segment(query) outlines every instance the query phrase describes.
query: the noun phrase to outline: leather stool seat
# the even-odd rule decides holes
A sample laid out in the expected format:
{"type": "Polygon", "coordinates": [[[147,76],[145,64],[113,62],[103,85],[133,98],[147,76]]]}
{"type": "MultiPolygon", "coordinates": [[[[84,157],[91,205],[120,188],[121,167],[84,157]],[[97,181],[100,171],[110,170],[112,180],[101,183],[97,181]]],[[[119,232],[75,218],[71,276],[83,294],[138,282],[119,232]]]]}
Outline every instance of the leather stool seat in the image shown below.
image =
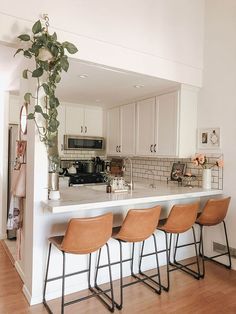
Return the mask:
{"type": "MultiPolygon", "coordinates": [[[[46,293],[47,283],[55,280],[62,279],[62,290],[61,313],[64,313],[64,307],[71,304],[96,296],[100,298],[101,300],[112,313],[114,310],[114,300],[113,287],[111,273],[110,256],[109,249],[107,242],[110,238],[112,233],[113,217],[113,213],[108,213],[100,216],[87,218],[74,218],[69,221],[65,234],[66,235],[54,236],[49,238],[49,250],[48,257],[45,280],[43,296],[43,302],[48,311],[52,313],[47,301],[46,300],[46,293]],[[110,283],[110,289],[106,290],[106,294],[109,291],[111,295],[110,298],[111,302],[107,303],[101,296],[104,291],[96,291],[90,284],[91,262],[91,254],[99,250],[99,254],[101,253],[101,249],[106,244],[109,271],[110,283]],[[87,272],[88,274],[88,282],[89,290],[94,294],[65,303],[64,299],[65,285],[65,277],[81,274],[87,272]],[[89,268],[70,274],[65,274],[65,253],[76,254],[89,254],[89,268]],[[62,253],[63,259],[63,267],[62,276],[52,278],[48,279],[48,275],[52,244],[62,253]]],[[[98,272],[98,265],[97,270],[98,272]]]]}
{"type": "Polygon", "coordinates": [[[159,264],[158,260],[156,239],[154,233],[159,220],[161,209],[160,205],[155,207],[146,209],[133,209],[129,210],[121,227],[114,230],[112,237],[118,241],[120,248],[120,262],[119,260],[120,268],[120,297],[119,302],[115,302],[117,308],[120,309],[123,307],[123,288],[137,283],[142,282],[156,292],[160,294],[161,290],[160,273],[159,268],[159,264]],[[157,272],[153,276],[148,276],[141,270],[144,246],[146,240],[152,236],[153,241],[154,245],[154,252],[156,259],[156,266],[157,272]],[[141,256],[139,262],[139,276],[134,273],[133,267],[134,257],[135,244],[140,242],[142,243],[141,256]],[[137,280],[126,284],[123,283],[123,263],[130,261],[131,263],[131,276],[137,280]],[[131,258],[123,260],[122,253],[122,245],[125,243],[132,243],[132,251],[131,258]],[[157,276],[156,280],[152,279],[157,276]]]}
{"type": "Polygon", "coordinates": [[[170,282],[169,273],[174,270],[179,269],[193,276],[194,278],[199,279],[200,277],[200,267],[198,259],[197,248],[197,243],[195,233],[193,226],[197,217],[197,212],[199,207],[199,203],[195,203],[191,204],[182,204],[174,205],[171,210],[169,215],[164,225],[158,227],[158,230],[163,231],[165,235],[166,249],[160,252],[166,252],[167,266],[167,285],[162,285],[164,290],[168,291],[170,287],[170,282]],[[195,247],[196,258],[197,266],[197,271],[192,270],[189,266],[193,264],[193,263],[186,264],[184,265],[178,261],[176,259],[177,250],[186,245],[178,245],[179,235],[184,233],[192,228],[193,238],[193,243],[187,245],[194,245],[195,247]],[[170,257],[172,246],[172,234],[177,234],[176,243],[174,248],[173,263],[170,257]],[[168,234],[169,236],[169,245],[168,242],[168,234]],[[173,266],[172,270],[169,266],[173,266]]]}
{"type": "Polygon", "coordinates": [[[209,199],[206,203],[202,211],[202,212],[196,220],[196,222],[200,227],[200,236],[199,253],[202,257],[203,266],[203,270],[201,276],[201,277],[205,277],[205,265],[204,260],[209,260],[217,263],[226,267],[230,269],[231,267],[231,259],[229,246],[226,225],[224,219],[225,219],[231,198],[227,197],[228,198],[216,199],[209,199]],[[209,257],[204,254],[203,235],[203,227],[207,227],[219,225],[217,224],[223,223],[227,251],[224,253],[209,257]],[[227,264],[222,263],[214,259],[225,255],[229,256],[228,257],[229,263],[227,264]]]}

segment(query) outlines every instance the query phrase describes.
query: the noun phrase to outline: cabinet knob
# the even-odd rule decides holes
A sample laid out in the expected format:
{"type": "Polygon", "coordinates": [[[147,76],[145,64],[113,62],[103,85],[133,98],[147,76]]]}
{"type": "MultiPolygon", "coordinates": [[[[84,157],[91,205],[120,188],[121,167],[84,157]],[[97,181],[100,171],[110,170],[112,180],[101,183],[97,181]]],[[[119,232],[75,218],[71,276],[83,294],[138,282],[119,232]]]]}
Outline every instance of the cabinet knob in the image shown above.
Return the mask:
{"type": "Polygon", "coordinates": [[[150,147],[150,152],[153,153],[153,143],[150,147]]]}
{"type": "Polygon", "coordinates": [[[156,154],[156,148],[157,144],[155,144],[154,147],[154,151],[156,154]]]}

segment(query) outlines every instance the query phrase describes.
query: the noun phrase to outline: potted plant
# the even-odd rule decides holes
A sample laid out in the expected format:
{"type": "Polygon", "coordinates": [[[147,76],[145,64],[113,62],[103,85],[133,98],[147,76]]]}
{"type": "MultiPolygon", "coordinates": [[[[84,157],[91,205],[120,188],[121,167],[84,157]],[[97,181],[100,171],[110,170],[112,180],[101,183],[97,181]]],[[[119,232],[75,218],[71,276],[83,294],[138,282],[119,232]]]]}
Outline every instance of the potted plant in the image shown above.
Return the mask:
{"type": "MultiPolygon", "coordinates": [[[[28,119],[34,120],[35,124],[37,128],[40,140],[45,144],[47,150],[49,165],[49,190],[58,191],[58,173],[59,167],[58,138],[58,128],[60,123],[57,118],[58,114],[57,108],[60,104],[59,100],[56,96],[56,88],[61,79],[61,75],[62,71],[67,72],[69,67],[68,57],[66,53],[74,54],[79,50],[71,43],[66,41],[61,43],[57,39],[57,35],[55,32],[51,35],[48,31],[49,21],[47,14],[44,17],[45,22],[45,26],[43,26],[40,20],[34,23],[31,35],[27,34],[22,34],[18,36],[21,42],[24,42],[24,47],[17,49],[15,54],[22,53],[25,58],[33,59],[35,62],[35,69],[24,69],[22,74],[24,79],[32,78],[36,79],[36,92],[34,95],[29,92],[25,93],[24,98],[25,102],[33,105],[34,107],[31,113],[28,114],[28,119]]],[[[58,192],[56,195],[57,199],[59,194],[58,192]]]]}

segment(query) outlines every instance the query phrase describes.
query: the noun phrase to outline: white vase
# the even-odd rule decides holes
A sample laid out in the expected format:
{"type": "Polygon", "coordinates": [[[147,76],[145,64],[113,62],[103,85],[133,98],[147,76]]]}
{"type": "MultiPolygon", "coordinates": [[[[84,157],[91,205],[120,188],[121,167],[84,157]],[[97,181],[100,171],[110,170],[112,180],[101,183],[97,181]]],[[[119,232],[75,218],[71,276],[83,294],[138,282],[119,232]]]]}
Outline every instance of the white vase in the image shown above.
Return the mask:
{"type": "Polygon", "coordinates": [[[202,174],[202,188],[205,189],[211,189],[211,169],[203,169],[202,174]]]}

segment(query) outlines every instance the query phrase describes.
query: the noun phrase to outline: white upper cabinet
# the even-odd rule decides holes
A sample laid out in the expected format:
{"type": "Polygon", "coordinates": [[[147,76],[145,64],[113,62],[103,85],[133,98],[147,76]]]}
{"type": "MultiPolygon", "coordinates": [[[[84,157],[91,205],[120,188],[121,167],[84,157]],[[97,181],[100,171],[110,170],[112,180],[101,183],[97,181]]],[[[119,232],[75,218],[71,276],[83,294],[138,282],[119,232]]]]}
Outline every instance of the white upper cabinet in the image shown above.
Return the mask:
{"type": "Polygon", "coordinates": [[[145,156],[152,156],[156,155],[157,139],[157,131],[158,129],[156,123],[156,116],[157,114],[155,97],[151,98],[140,101],[137,102],[137,116],[136,139],[136,155],[145,156]]]}
{"type": "Polygon", "coordinates": [[[91,107],[87,106],[87,107],[74,104],[67,104],[65,107],[65,133],[70,135],[93,136],[102,136],[103,130],[103,113],[101,108],[95,107],[91,107]]]}
{"type": "Polygon", "coordinates": [[[157,155],[161,156],[174,156],[178,155],[178,150],[177,152],[178,144],[178,92],[172,92],[174,93],[169,93],[157,97],[158,119],[157,123],[158,127],[157,155]]]}
{"type": "Polygon", "coordinates": [[[114,108],[108,111],[107,146],[107,154],[110,155],[129,156],[135,154],[135,103],[129,104],[114,108]]]}
{"type": "Polygon", "coordinates": [[[61,105],[57,108],[58,114],[57,118],[60,123],[59,125],[58,132],[58,148],[59,154],[62,153],[63,149],[63,137],[66,132],[65,131],[65,105],[63,104],[59,104],[61,105]]]}
{"type": "Polygon", "coordinates": [[[164,94],[156,97],[156,102],[155,98],[151,98],[137,102],[137,110],[136,155],[145,156],[175,157],[186,158],[194,154],[196,150],[196,139],[197,117],[197,89],[183,85],[182,85],[180,90],[164,94]]]}
{"type": "Polygon", "coordinates": [[[156,157],[172,157],[187,158],[194,154],[196,150],[197,107],[197,97],[198,89],[190,86],[182,85],[179,90],[167,93],[136,102],[136,116],[135,113],[135,104],[128,105],[109,110],[108,115],[108,130],[107,134],[108,148],[107,153],[110,155],[130,155],[156,157]]]}
{"type": "Polygon", "coordinates": [[[121,151],[122,155],[134,155],[135,153],[135,119],[136,121],[135,112],[135,103],[132,104],[124,105],[120,107],[120,130],[121,146],[119,150],[121,151]]]}
{"type": "Polygon", "coordinates": [[[117,108],[115,108],[108,110],[107,123],[107,153],[113,155],[120,155],[119,150],[121,144],[120,143],[120,111],[119,107],[117,108]]]}

